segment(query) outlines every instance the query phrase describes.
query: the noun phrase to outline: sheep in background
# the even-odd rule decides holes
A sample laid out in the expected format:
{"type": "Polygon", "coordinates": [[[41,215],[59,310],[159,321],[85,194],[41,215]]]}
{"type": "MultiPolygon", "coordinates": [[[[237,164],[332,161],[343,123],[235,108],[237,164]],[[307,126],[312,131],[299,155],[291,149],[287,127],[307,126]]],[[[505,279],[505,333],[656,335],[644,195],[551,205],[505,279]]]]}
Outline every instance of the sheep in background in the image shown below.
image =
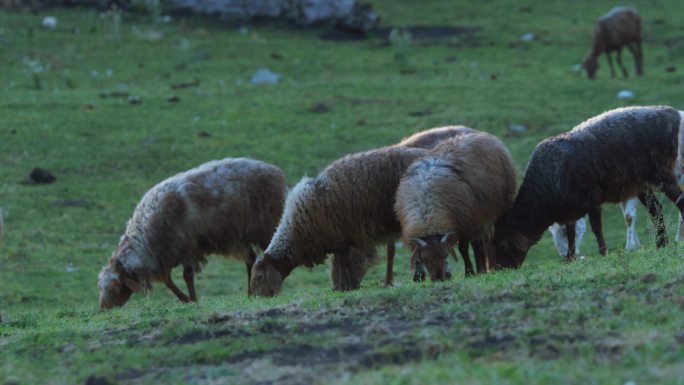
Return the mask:
{"type": "MultiPolygon", "coordinates": [[[[600,253],[605,255],[606,247],[601,228],[601,204],[607,202],[620,202],[635,196],[647,207],[656,227],[657,245],[661,247],[667,244],[660,202],[646,198],[645,192],[655,185],[684,213],[684,199],[680,199],[679,181],[684,180],[684,166],[682,149],[678,147],[684,133],[684,113],[667,106],[631,107],[612,110],[592,118],[577,126],[570,132],[546,139],[537,145],[530,159],[516,199],[509,213],[496,223],[495,240],[497,263],[503,267],[517,267],[521,265],[530,247],[538,241],[543,233],[551,223],[570,224],[588,213],[592,230],[597,237],[600,253]]],[[[574,259],[574,226],[566,226],[568,233],[568,259],[574,259]]]]}
{"type": "Polygon", "coordinates": [[[424,263],[432,280],[446,279],[443,268],[449,252],[456,259],[452,244],[459,243],[459,249],[464,260],[466,275],[474,274],[468,253],[468,244],[472,242],[475,253],[478,273],[488,271],[485,252],[493,224],[511,205],[514,199],[516,178],[515,168],[511,155],[503,143],[493,135],[475,132],[445,140],[429,151],[427,155],[411,164],[402,178],[396,193],[395,211],[401,223],[403,240],[413,249],[411,258],[412,264],[418,259],[424,263]]]}
{"type": "Polygon", "coordinates": [[[245,263],[249,285],[252,264],[256,258],[253,244],[263,249],[267,246],[282,213],[286,189],[284,175],[278,167],[255,160],[243,158],[227,159],[208,162],[198,167],[176,175],[161,182],[148,191],[137,205],[118,246],[99,275],[100,307],[104,309],[123,305],[134,292],[149,289],[152,281],[162,281],[182,302],[197,301],[194,286],[194,275],[206,261],[206,256],[212,253],[234,256],[245,263]],[[189,290],[189,298],[171,280],[171,270],[178,265],[183,265],[183,276],[189,290]]]}
{"type": "MultiPolygon", "coordinates": [[[[632,198],[620,203],[627,229],[625,249],[630,250],[636,249],[641,246],[636,229],[637,202],[637,198],[632,198]]],[[[568,244],[566,227],[555,223],[549,227],[556,247],[562,257],[567,256],[568,244]]],[[[584,217],[578,219],[575,225],[575,255],[580,255],[580,246],[583,236],[586,231],[586,223],[584,217]]],[[[653,194],[653,198],[657,199],[653,194]]]]}
{"type": "Polygon", "coordinates": [[[617,61],[625,77],[629,76],[622,62],[621,57],[622,48],[627,47],[634,57],[636,70],[636,74],[640,76],[643,72],[643,57],[641,44],[642,40],[641,27],[641,19],[635,8],[626,7],[615,7],[607,13],[600,17],[593,32],[592,47],[584,60],[582,65],[586,70],[589,78],[594,80],[598,67],[598,57],[604,52],[610,67],[611,76],[615,78],[615,72],[611,56],[612,51],[617,51],[617,61]]]}
{"type": "Polygon", "coordinates": [[[294,268],[303,265],[309,267],[323,263],[328,254],[333,254],[331,278],[333,290],[350,290],[358,288],[367,270],[377,259],[375,244],[397,239],[401,231],[400,225],[393,211],[394,196],[401,176],[410,163],[427,153],[425,149],[392,146],[346,156],[332,163],[315,178],[304,178],[289,192],[281,222],[263,255],[253,265],[250,289],[253,294],[265,296],[276,296],[281,290],[283,281],[294,268]]]}

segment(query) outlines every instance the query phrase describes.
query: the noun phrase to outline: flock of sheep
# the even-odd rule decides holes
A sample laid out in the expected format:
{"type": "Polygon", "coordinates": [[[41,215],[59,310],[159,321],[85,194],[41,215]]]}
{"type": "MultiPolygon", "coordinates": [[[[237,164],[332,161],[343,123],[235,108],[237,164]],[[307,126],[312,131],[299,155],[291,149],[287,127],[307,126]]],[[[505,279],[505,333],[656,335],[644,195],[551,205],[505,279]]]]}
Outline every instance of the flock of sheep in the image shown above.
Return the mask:
{"type": "Polygon", "coordinates": [[[495,268],[520,267],[527,253],[554,222],[566,226],[568,260],[575,256],[575,221],[587,214],[602,255],[607,251],[601,228],[601,204],[622,202],[637,196],[646,206],[655,224],[658,248],[668,244],[661,207],[653,191],[659,189],[684,213],[684,196],[679,187],[684,181],[684,113],[666,105],[614,109],[584,122],[570,131],[541,141],[532,153],[517,195],[515,168],[509,152],[503,143],[493,135],[461,126],[437,128],[421,132],[390,146],[346,156],[332,163],[314,178],[305,177],[286,194],[285,179],[279,167],[243,157],[209,162],[163,181],[146,193],[138,204],[119,244],[99,276],[100,308],[122,306],[134,292],[148,289],[152,281],[163,281],[181,301],[196,301],[193,277],[210,253],[232,255],[245,262],[249,294],[271,296],[280,293],[283,281],[295,267],[320,265],[331,254],[331,279],[333,290],[356,290],[370,267],[379,260],[375,247],[379,244],[387,244],[387,284],[391,284],[395,240],[401,236],[411,250],[411,264],[416,281],[428,274],[433,281],[451,277],[446,260],[449,254],[457,258],[453,248],[456,244],[464,261],[466,276],[475,273],[468,252],[472,245],[478,274],[495,268]],[[182,264],[189,295],[182,292],[171,280],[171,269],[182,264]],[[254,245],[265,251],[258,259],[254,245]]]}
{"type": "MultiPolygon", "coordinates": [[[[295,267],[320,265],[331,254],[331,283],[334,290],[357,290],[369,268],[378,262],[377,244],[386,244],[387,269],[385,283],[392,285],[395,241],[401,237],[411,250],[410,263],[414,280],[451,278],[447,255],[457,258],[456,245],[464,262],[465,276],[501,268],[521,266],[529,249],[550,228],[560,252],[569,260],[575,257],[585,226],[582,218],[587,214],[602,255],[607,252],[601,224],[601,205],[606,202],[622,203],[628,229],[628,249],[639,243],[633,227],[637,198],[645,205],[655,225],[657,247],[666,246],[667,240],[661,205],[653,192],[660,190],[684,213],[684,145],[684,113],[666,105],[614,109],[588,120],[568,132],[541,141],[531,155],[521,185],[517,192],[515,167],[508,149],[496,136],[461,126],[442,127],[420,132],[390,146],[346,156],[334,162],[313,178],[305,177],[288,192],[283,173],[277,166],[246,158],[231,158],[209,162],[163,181],[147,192],[137,206],[118,245],[99,275],[100,307],[105,309],[123,305],[133,293],[148,290],[154,280],[163,282],[182,302],[195,301],[194,274],[199,271],[209,254],[233,255],[245,263],[249,295],[274,296],[280,292],[284,281],[295,267]],[[182,266],[188,295],[174,284],[170,273],[175,266],[182,266]],[[474,268],[468,253],[471,247],[475,257],[474,268]],[[258,258],[254,248],[264,250],[258,258]]],[[[596,75],[598,55],[605,52],[614,76],[610,53],[617,50],[617,61],[626,77],[619,51],[626,46],[634,55],[638,74],[642,74],[641,21],[633,8],[617,7],[599,19],[584,66],[590,78],[596,75]]]]}

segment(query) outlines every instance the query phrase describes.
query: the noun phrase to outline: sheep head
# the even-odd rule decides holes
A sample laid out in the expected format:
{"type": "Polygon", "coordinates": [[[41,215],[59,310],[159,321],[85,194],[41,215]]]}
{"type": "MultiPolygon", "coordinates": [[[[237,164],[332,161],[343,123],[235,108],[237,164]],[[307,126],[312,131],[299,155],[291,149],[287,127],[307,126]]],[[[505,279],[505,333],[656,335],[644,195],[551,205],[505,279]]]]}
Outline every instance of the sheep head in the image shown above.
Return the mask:
{"type": "Polygon", "coordinates": [[[531,245],[529,238],[522,233],[510,224],[501,223],[496,225],[494,241],[496,260],[499,267],[512,268],[518,268],[522,264],[531,245]]]}
{"type": "Polygon", "coordinates": [[[595,57],[590,55],[585,58],[582,64],[582,67],[586,70],[588,78],[593,80],[596,76],[597,71],[599,67],[597,58],[595,57]]]}
{"type": "Polygon", "coordinates": [[[101,310],[109,309],[122,306],[126,303],[134,292],[143,290],[143,286],[133,277],[124,270],[121,265],[115,263],[113,267],[111,264],[106,265],[100,273],[98,285],[100,290],[99,302],[99,306],[101,310]]]}
{"type": "Polygon", "coordinates": [[[414,272],[418,263],[422,264],[427,271],[432,281],[440,281],[451,278],[451,273],[448,268],[446,261],[447,257],[451,252],[455,259],[452,243],[449,239],[455,233],[449,233],[442,235],[436,235],[419,238],[412,238],[409,243],[413,250],[411,258],[411,267],[414,272]]]}
{"type": "Polygon", "coordinates": [[[252,267],[249,285],[249,294],[253,295],[271,297],[279,294],[282,288],[283,281],[289,271],[286,273],[279,271],[273,258],[267,254],[257,260],[252,267]]]}

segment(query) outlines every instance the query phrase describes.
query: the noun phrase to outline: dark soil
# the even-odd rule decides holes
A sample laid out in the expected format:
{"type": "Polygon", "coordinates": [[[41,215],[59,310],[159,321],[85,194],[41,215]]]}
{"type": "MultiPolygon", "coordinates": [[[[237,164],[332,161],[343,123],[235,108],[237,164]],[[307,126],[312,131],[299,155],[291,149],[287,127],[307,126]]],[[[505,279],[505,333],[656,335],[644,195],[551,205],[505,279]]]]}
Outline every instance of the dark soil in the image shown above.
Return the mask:
{"type": "MultiPolygon", "coordinates": [[[[587,322],[596,322],[595,317],[613,317],[612,312],[603,310],[608,306],[607,297],[629,296],[639,301],[649,301],[654,297],[676,301],[684,284],[684,277],[657,285],[657,274],[625,278],[635,284],[626,289],[624,285],[597,287],[583,295],[583,300],[593,305],[590,317],[567,317],[560,308],[566,299],[554,297],[553,287],[536,288],[526,283],[485,295],[460,293],[452,288],[435,288],[422,298],[347,298],[338,306],[313,310],[294,305],[273,308],[259,312],[233,312],[215,315],[196,322],[192,331],[172,337],[167,333],[143,333],[139,335],[127,335],[126,339],[139,343],[166,346],[178,345],[178,349],[205,342],[231,345],[238,341],[238,348],[225,355],[214,355],[198,358],[197,362],[180,362],[176,365],[139,369],[128,369],[112,376],[118,381],[150,383],[170,371],[185,373],[186,382],[203,383],[197,373],[229,369],[224,383],[259,384],[273,383],[284,384],[328,383],[348,373],[390,365],[399,365],[431,359],[453,352],[459,352],[475,358],[528,356],[546,360],[574,357],[582,351],[593,351],[596,360],[607,362],[623,359],[625,352],[641,348],[630,344],[619,331],[604,332],[599,328],[586,328],[587,322]],[[545,312],[546,317],[542,324],[533,325],[534,333],[530,333],[530,327],[539,312],[545,312]],[[560,311],[547,313],[547,309],[556,307],[560,311]],[[649,291],[643,291],[643,284],[649,285],[649,291]]],[[[684,340],[684,332],[672,335],[672,343],[679,346],[684,340]]]]}

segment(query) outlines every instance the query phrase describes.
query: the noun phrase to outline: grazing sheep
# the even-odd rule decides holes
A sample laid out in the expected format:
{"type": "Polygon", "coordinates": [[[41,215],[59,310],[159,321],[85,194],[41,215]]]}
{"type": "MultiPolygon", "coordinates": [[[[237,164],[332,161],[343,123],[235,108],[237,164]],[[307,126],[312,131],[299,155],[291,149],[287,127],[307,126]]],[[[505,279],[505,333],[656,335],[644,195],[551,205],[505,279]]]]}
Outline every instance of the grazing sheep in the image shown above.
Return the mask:
{"type": "MultiPolygon", "coordinates": [[[[636,209],[638,200],[635,198],[631,198],[626,201],[620,203],[627,230],[625,250],[631,250],[636,249],[641,246],[636,229],[636,209]]],[[[555,223],[548,228],[553,237],[555,245],[561,256],[567,256],[568,243],[567,234],[564,226],[555,223]]],[[[580,246],[582,238],[586,230],[586,224],[584,218],[579,218],[575,225],[575,255],[580,255],[580,246]]]]}
{"type": "MultiPolygon", "coordinates": [[[[454,126],[445,126],[421,131],[403,139],[396,146],[423,148],[428,150],[433,148],[437,144],[446,139],[470,133],[474,133],[478,131],[458,124],[454,126]]],[[[387,269],[385,281],[385,286],[391,286],[393,282],[393,263],[395,252],[393,240],[387,242],[387,269]]],[[[414,273],[413,281],[424,281],[427,272],[420,260],[411,265],[414,273]]],[[[448,264],[445,267],[447,274],[450,274],[448,264]]]]}
{"type": "Polygon", "coordinates": [[[308,267],[323,263],[327,254],[333,254],[331,279],[333,290],[350,290],[358,288],[367,270],[377,259],[375,244],[397,239],[402,229],[393,212],[394,195],[402,174],[411,162],[426,154],[426,150],[396,146],[383,148],[345,156],[330,165],[315,178],[304,178],[291,190],[286,201],[285,210],[277,229],[263,256],[253,265],[250,289],[253,294],[272,297],[280,292],[283,281],[295,267],[303,265],[308,267]]]}
{"type": "Polygon", "coordinates": [[[255,160],[243,158],[227,159],[210,162],[162,181],[146,193],[136,207],[118,246],[99,275],[100,307],[104,309],[124,305],[133,292],[149,289],[152,281],[162,281],[183,302],[196,301],[193,275],[206,261],[206,256],[212,253],[235,256],[245,263],[249,282],[251,267],[256,257],[252,246],[256,245],[262,249],[267,246],[282,213],[286,189],[283,172],[275,166],[255,160]],[[171,270],[178,265],[184,266],[183,276],[189,290],[189,298],[171,280],[171,270]]]}
{"type": "Polygon", "coordinates": [[[634,57],[637,76],[643,74],[643,57],[641,43],[642,39],[641,30],[641,19],[635,8],[626,7],[615,7],[598,19],[593,35],[592,42],[592,47],[583,62],[583,66],[586,70],[589,78],[594,80],[598,67],[598,57],[604,52],[610,67],[611,76],[615,78],[615,72],[611,56],[612,51],[617,51],[617,61],[625,77],[629,76],[622,62],[621,57],[622,48],[627,47],[634,57]]]}
{"type": "Polygon", "coordinates": [[[676,204],[681,213],[684,209],[684,199],[680,199],[678,180],[684,180],[682,173],[684,166],[682,149],[678,147],[684,133],[684,113],[665,106],[629,107],[609,111],[586,121],[567,133],[546,139],[537,145],[531,157],[516,199],[509,213],[496,224],[495,241],[497,262],[504,267],[517,267],[521,265],[530,247],[538,241],[546,228],[554,222],[565,224],[568,235],[568,259],[574,259],[574,221],[588,213],[592,230],[597,237],[600,253],[605,255],[606,247],[601,228],[601,204],[605,202],[619,202],[637,196],[647,208],[656,226],[658,247],[665,246],[667,242],[660,202],[648,198],[647,192],[656,187],[662,190],[668,198],[676,204]]]}
{"type": "Polygon", "coordinates": [[[401,224],[404,241],[413,249],[411,258],[412,264],[417,260],[424,262],[432,280],[445,280],[444,267],[448,252],[456,259],[452,244],[458,242],[465,265],[466,275],[474,274],[467,251],[468,243],[472,243],[475,252],[478,272],[487,271],[485,249],[494,223],[505,210],[509,209],[514,199],[516,178],[514,163],[505,145],[495,136],[485,133],[472,133],[445,140],[429,151],[427,155],[411,164],[402,178],[396,193],[395,211],[401,224]]]}

